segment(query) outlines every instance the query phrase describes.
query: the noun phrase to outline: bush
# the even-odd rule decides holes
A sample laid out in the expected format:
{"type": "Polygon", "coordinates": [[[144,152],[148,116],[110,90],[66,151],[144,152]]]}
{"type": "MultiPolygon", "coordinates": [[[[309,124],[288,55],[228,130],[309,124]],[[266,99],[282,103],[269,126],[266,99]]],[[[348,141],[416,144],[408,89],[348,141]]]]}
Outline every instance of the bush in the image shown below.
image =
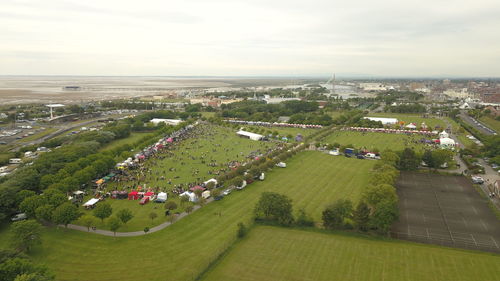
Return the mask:
{"type": "Polygon", "coordinates": [[[323,224],[325,228],[330,229],[336,229],[344,227],[345,219],[351,217],[352,209],[352,201],[344,199],[339,199],[333,204],[329,206],[324,210],[322,214],[323,224]]]}
{"type": "Polygon", "coordinates": [[[298,210],[298,216],[297,214],[296,224],[299,226],[306,227],[310,227],[314,226],[314,222],[310,216],[308,216],[303,208],[302,208],[298,210]]]}
{"type": "Polygon", "coordinates": [[[242,238],[247,235],[248,230],[244,223],[241,222],[237,224],[238,229],[237,230],[237,236],[238,238],[242,238]]]}

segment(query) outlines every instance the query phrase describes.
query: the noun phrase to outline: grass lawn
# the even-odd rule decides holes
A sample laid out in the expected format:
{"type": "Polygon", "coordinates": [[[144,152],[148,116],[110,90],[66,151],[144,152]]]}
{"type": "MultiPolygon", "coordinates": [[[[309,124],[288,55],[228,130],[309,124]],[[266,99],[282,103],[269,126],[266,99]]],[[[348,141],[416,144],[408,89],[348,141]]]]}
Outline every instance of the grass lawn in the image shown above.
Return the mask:
{"type": "Polygon", "coordinates": [[[498,133],[500,133],[500,121],[498,121],[494,119],[489,116],[484,116],[479,119],[479,120],[485,124],[485,125],[494,130],[498,133]]]}
{"type": "Polygon", "coordinates": [[[397,134],[377,133],[371,132],[367,133],[347,131],[336,131],[327,137],[321,142],[331,144],[336,142],[342,145],[351,145],[355,148],[366,148],[369,150],[376,148],[380,151],[388,149],[395,151],[402,150],[407,147],[411,147],[417,150],[419,150],[425,147],[423,144],[412,142],[417,141],[424,137],[420,135],[416,135],[410,136],[402,134],[397,134]]]}
{"type": "MultiPolygon", "coordinates": [[[[134,143],[144,137],[154,136],[154,133],[148,132],[133,132],[126,138],[121,139],[113,141],[99,149],[102,151],[110,150],[119,146],[126,144],[130,144],[134,143]]],[[[142,145],[140,148],[142,149],[142,145]]]]}
{"type": "Polygon", "coordinates": [[[447,127],[446,122],[440,119],[432,117],[427,118],[423,118],[421,114],[413,114],[391,113],[370,113],[366,116],[371,117],[378,117],[397,118],[399,122],[400,121],[404,121],[407,124],[412,123],[416,123],[419,128],[424,121],[427,126],[434,128],[439,125],[442,129],[447,127]]]}
{"type": "Polygon", "coordinates": [[[309,135],[315,132],[320,129],[314,129],[308,128],[310,129],[297,128],[275,127],[252,126],[251,126],[246,125],[242,127],[246,128],[244,129],[251,128],[262,130],[261,131],[257,133],[264,135],[268,135],[269,133],[278,132],[279,136],[282,137],[286,137],[287,135],[291,135],[292,137],[292,141],[294,141],[297,134],[301,134],[304,137],[309,135]]]}
{"type": "Polygon", "coordinates": [[[213,280],[313,280],[318,281],[325,280],[383,280],[387,281],[422,280],[456,281],[469,280],[481,281],[498,280],[500,273],[500,256],[491,254],[450,249],[427,245],[421,245],[397,241],[386,241],[354,236],[263,226],[258,226],[249,233],[248,237],[237,244],[203,279],[208,281],[213,280]]]}
{"type": "MultiPolygon", "coordinates": [[[[51,228],[46,230],[43,236],[43,244],[35,250],[32,256],[38,262],[47,264],[57,275],[58,280],[192,280],[234,240],[237,222],[246,222],[251,218],[253,209],[261,193],[265,191],[274,191],[286,194],[292,198],[295,208],[304,206],[308,212],[317,220],[324,206],[338,198],[359,198],[361,190],[367,185],[368,173],[375,161],[351,159],[330,156],[319,152],[308,151],[300,153],[287,162],[288,167],[283,169],[276,168],[267,174],[265,181],[251,184],[242,191],[234,191],[227,198],[207,205],[164,230],[143,236],[126,238],[107,237],[70,230],[51,228]]],[[[0,235],[0,239],[4,238],[5,232],[0,235]]]]}

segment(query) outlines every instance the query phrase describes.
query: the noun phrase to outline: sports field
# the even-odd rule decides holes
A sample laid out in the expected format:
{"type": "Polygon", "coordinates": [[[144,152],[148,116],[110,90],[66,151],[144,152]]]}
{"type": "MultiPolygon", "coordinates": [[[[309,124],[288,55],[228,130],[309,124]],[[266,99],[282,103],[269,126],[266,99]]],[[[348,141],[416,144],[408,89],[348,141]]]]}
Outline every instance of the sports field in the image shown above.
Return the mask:
{"type": "Polygon", "coordinates": [[[192,280],[222,251],[235,239],[236,223],[249,221],[254,207],[261,193],[265,191],[273,191],[286,194],[292,198],[295,208],[304,207],[317,221],[324,206],[339,198],[359,198],[361,190],[367,185],[368,173],[375,161],[370,161],[331,156],[313,151],[298,153],[287,163],[289,167],[281,169],[276,168],[266,174],[266,181],[250,184],[242,191],[233,191],[227,198],[207,205],[164,230],[143,236],[124,238],[114,238],[70,230],[51,228],[44,233],[42,246],[35,250],[33,257],[38,262],[47,264],[57,275],[58,280],[192,280]]]}
{"type": "Polygon", "coordinates": [[[447,281],[463,281],[467,280],[482,281],[498,280],[500,273],[500,256],[491,254],[471,252],[402,242],[393,240],[388,241],[343,235],[264,226],[258,226],[251,231],[247,237],[236,245],[203,279],[209,281],[214,280],[284,280],[352,280],[419,281],[424,280],[447,281]]]}
{"type": "Polygon", "coordinates": [[[394,151],[402,150],[407,147],[417,150],[422,150],[425,146],[418,141],[424,137],[420,135],[389,134],[387,133],[376,133],[370,132],[366,133],[362,132],[344,131],[336,131],[324,139],[322,142],[330,144],[338,143],[342,145],[351,145],[355,148],[365,148],[369,150],[377,149],[380,151],[390,149],[394,151]]]}

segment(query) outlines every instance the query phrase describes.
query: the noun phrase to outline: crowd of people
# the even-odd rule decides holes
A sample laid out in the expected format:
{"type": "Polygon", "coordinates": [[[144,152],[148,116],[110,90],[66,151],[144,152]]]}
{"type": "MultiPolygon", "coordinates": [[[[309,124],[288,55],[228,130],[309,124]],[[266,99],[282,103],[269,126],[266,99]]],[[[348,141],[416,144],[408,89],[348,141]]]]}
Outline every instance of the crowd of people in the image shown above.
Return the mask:
{"type": "Polygon", "coordinates": [[[175,140],[159,148],[148,150],[147,155],[130,167],[121,170],[105,188],[109,190],[133,190],[140,186],[156,193],[161,192],[180,194],[195,186],[200,185],[209,178],[214,178],[269,152],[273,151],[276,147],[277,143],[252,141],[237,138],[231,130],[215,125],[207,123],[203,123],[177,135],[175,140]],[[235,140],[229,145],[223,145],[224,140],[235,140]]]}

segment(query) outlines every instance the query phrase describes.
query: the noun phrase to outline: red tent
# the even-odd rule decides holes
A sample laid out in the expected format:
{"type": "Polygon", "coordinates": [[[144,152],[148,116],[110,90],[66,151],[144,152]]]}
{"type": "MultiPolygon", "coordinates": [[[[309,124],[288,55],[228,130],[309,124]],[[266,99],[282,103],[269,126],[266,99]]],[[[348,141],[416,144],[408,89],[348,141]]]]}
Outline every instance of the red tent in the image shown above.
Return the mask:
{"type": "Polygon", "coordinates": [[[198,185],[196,186],[195,186],[189,189],[194,192],[196,190],[200,190],[204,191],[206,189],[198,185]]]}
{"type": "Polygon", "coordinates": [[[144,197],[149,197],[154,195],[154,192],[148,191],[150,192],[146,192],[144,195],[144,197]]]}
{"type": "Polygon", "coordinates": [[[134,190],[132,191],[128,194],[128,199],[131,200],[137,200],[139,196],[137,191],[134,190]]]}

